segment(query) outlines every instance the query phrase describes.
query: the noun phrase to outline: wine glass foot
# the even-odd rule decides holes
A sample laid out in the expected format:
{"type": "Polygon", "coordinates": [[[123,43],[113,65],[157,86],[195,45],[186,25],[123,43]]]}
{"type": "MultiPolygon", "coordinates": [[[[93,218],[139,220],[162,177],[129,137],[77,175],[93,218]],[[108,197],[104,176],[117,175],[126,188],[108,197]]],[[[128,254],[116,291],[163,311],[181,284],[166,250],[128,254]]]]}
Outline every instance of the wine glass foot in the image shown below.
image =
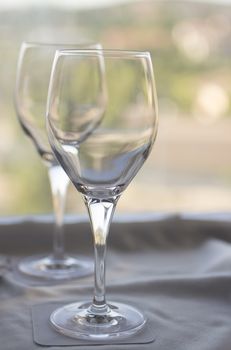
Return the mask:
{"type": "Polygon", "coordinates": [[[57,259],[52,256],[38,256],[34,256],[28,257],[24,259],[19,263],[18,267],[21,272],[29,276],[43,278],[51,280],[55,280],[59,281],[83,277],[89,275],[93,273],[94,267],[93,261],[85,257],[80,256],[76,257],[68,256],[64,257],[64,259],[57,259]]]}
{"type": "Polygon", "coordinates": [[[89,303],[78,302],[59,308],[52,313],[50,317],[50,321],[53,327],[59,332],[69,337],[82,339],[106,341],[116,339],[126,338],[142,329],[146,322],[146,319],[140,311],[129,305],[121,303],[113,303],[113,305],[108,305],[105,313],[93,314],[92,309],[89,303]]]}

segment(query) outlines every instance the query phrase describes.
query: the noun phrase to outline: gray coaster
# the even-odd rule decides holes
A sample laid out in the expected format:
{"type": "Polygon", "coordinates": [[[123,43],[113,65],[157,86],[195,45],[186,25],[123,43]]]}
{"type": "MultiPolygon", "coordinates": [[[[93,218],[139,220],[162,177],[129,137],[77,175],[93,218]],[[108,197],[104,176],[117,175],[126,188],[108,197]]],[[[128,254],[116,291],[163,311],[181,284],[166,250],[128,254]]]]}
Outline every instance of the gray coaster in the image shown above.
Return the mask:
{"type": "Polygon", "coordinates": [[[49,303],[37,304],[32,306],[32,313],[33,335],[33,339],[36,344],[43,346],[69,346],[100,345],[119,344],[123,345],[130,344],[146,344],[154,342],[155,338],[153,334],[153,326],[151,321],[147,321],[145,327],[138,333],[127,338],[119,340],[120,339],[114,340],[103,341],[93,340],[86,340],[70,338],[63,335],[54,330],[50,324],[49,321],[50,314],[57,308],[63,305],[67,304],[67,302],[47,302],[49,303]]]}

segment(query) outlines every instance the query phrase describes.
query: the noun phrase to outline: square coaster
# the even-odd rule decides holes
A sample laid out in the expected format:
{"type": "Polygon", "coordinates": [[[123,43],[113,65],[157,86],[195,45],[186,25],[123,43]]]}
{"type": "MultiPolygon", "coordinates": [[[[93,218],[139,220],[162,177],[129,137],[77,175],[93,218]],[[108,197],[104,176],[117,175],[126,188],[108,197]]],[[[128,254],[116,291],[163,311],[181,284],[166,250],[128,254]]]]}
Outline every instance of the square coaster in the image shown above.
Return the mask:
{"type": "Polygon", "coordinates": [[[57,332],[51,325],[49,319],[52,312],[56,309],[62,306],[67,304],[67,302],[47,302],[49,303],[37,304],[32,306],[33,339],[36,344],[43,346],[69,346],[100,345],[119,344],[123,345],[130,344],[146,344],[154,342],[155,338],[153,334],[153,327],[152,323],[149,319],[146,324],[142,330],[136,334],[124,339],[106,340],[107,341],[97,340],[86,340],[80,339],[70,338],[57,332]]]}

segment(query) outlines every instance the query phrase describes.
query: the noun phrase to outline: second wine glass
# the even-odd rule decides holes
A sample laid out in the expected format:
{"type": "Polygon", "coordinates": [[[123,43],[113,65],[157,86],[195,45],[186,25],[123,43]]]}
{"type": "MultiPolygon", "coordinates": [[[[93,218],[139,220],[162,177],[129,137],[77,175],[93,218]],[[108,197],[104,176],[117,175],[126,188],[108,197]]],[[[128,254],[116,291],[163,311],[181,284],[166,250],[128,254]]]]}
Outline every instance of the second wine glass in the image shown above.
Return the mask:
{"type": "Polygon", "coordinates": [[[23,259],[19,264],[19,270],[27,275],[44,278],[51,280],[64,280],[83,276],[93,273],[93,268],[92,261],[84,257],[80,256],[79,257],[67,255],[64,248],[63,219],[67,187],[69,183],[69,179],[56,159],[50,147],[47,137],[45,122],[45,115],[47,95],[50,75],[54,55],[57,48],[69,48],[100,47],[100,44],[83,44],[79,45],[59,44],[29,43],[24,42],[21,46],[18,61],[15,96],[15,103],[17,115],[24,132],[28,135],[35,145],[36,149],[48,170],[49,177],[53,201],[53,205],[55,218],[55,227],[53,237],[53,252],[48,256],[33,256],[23,259]]]}

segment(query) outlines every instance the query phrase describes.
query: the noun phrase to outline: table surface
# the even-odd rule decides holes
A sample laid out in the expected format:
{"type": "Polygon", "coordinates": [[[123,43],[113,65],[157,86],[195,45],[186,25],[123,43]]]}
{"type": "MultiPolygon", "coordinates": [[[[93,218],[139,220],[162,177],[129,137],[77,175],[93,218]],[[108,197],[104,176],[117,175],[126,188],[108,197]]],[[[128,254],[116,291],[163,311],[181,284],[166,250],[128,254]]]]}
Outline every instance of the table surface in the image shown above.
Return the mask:
{"type": "MultiPolygon", "coordinates": [[[[184,213],[180,215],[151,214],[117,217],[112,224],[108,242],[107,265],[107,300],[129,301],[133,304],[138,304],[150,319],[156,339],[154,343],[141,345],[107,345],[106,349],[118,349],[199,350],[231,350],[231,217],[229,213],[214,213],[201,215],[184,213]]],[[[10,278],[11,273],[0,280],[0,350],[21,350],[50,349],[50,347],[42,347],[34,343],[33,338],[31,315],[31,307],[39,303],[63,300],[62,301],[91,299],[93,288],[93,280],[92,276],[54,286],[40,286],[33,287],[17,279],[10,278]]],[[[0,241],[1,253],[18,259],[26,255],[48,252],[51,246],[53,225],[50,217],[29,217],[27,218],[8,218],[0,220],[0,241]]],[[[92,241],[90,226],[85,217],[69,217],[65,225],[66,249],[71,253],[93,255],[92,241]]],[[[92,349],[92,345],[80,346],[64,347],[68,349],[92,349]]],[[[60,346],[55,346],[51,349],[64,349],[60,346]]],[[[105,347],[97,346],[97,350],[105,347]]]]}

